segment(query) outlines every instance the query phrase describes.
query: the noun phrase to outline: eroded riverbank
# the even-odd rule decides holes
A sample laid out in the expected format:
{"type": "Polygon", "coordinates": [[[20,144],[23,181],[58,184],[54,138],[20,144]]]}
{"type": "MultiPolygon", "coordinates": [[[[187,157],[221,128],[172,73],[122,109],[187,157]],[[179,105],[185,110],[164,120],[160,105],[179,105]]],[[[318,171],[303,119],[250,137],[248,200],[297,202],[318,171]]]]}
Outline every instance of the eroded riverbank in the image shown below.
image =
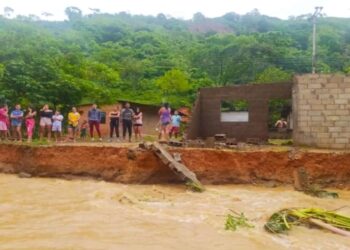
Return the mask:
{"type": "MultiPolygon", "coordinates": [[[[21,179],[14,175],[0,175],[0,241],[1,249],[110,249],[175,249],[272,249],[309,249],[350,249],[350,242],[347,238],[324,231],[302,227],[295,227],[288,235],[276,236],[265,232],[263,226],[267,219],[274,211],[289,207],[321,207],[327,209],[336,209],[349,205],[350,191],[339,191],[340,198],[335,200],[314,198],[293,190],[289,187],[267,188],[248,185],[208,185],[205,193],[193,193],[185,190],[184,185],[129,185],[90,180],[67,180],[51,178],[39,178],[21,179]],[[256,227],[252,229],[240,229],[235,232],[224,231],[225,216],[231,209],[244,213],[256,227]]],[[[350,207],[344,207],[339,211],[350,216],[350,207]]]]}
{"type": "MultiPolygon", "coordinates": [[[[0,171],[7,173],[17,173],[24,172],[34,176],[73,178],[89,177],[113,182],[145,184],[175,183],[180,181],[152,152],[144,150],[134,150],[131,158],[128,152],[132,146],[111,146],[107,145],[95,146],[70,145],[33,147],[24,145],[6,144],[0,144],[0,171]]],[[[169,151],[180,153],[182,160],[189,169],[196,173],[199,180],[205,184],[250,184],[266,182],[272,182],[284,184],[289,184],[293,182],[293,172],[296,168],[303,167],[308,171],[312,183],[320,184],[324,186],[344,188],[350,187],[350,152],[304,151],[292,149],[284,150],[258,149],[254,150],[221,150],[197,148],[174,148],[169,151]]]]}

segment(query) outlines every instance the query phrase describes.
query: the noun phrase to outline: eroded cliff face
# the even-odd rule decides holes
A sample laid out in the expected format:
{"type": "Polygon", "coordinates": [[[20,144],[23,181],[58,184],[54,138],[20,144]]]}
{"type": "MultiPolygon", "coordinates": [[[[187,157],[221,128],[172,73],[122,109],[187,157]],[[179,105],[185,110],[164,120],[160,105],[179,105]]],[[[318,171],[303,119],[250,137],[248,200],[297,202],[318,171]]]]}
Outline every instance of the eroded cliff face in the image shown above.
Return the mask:
{"type": "MultiPolygon", "coordinates": [[[[0,149],[0,172],[17,173],[24,172],[35,176],[58,177],[88,177],[102,179],[108,181],[124,183],[140,183],[144,184],[157,183],[172,183],[181,181],[151,152],[143,150],[134,150],[132,158],[128,153],[130,149],[126,147],[102,146],[104,147],[86,146],[46,146],[34,147],[22,145],[15,145],[1,144],[0,149]]],[[[253,151],[243,152],[207,149],[173,149],[169,151],[180,153],[183,163],[194,172],[203,184],[256,183],[274,181],[280,183],[293,183],[293,169],[303,166],[309,174],[312,183],[322,184],[328,186],[338,186],[350,187],[350,153],[306,152],[300,152],[293,154],[287,151],[278,152],[270,151],[253,151]]]]}

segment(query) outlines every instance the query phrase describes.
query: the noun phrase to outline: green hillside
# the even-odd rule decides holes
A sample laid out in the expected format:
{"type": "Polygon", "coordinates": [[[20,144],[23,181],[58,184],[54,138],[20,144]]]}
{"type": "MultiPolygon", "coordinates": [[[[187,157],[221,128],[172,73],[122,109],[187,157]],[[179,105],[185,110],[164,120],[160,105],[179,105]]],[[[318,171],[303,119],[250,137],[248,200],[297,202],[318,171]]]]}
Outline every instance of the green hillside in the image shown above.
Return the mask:
{"type": "MultiPolygon", "coordinates": [[[[148,16],[130,15],[126,13],[112,14],[95,14],[83,16],[77,8],[68,8],[66,12],[70,21],[50,22],[41,20],[34,16],[27,17],[21,16],[11,19],[0,16],[0,98],[3,102],[39,105],[47,102],[59,107],[91,102],[112,103],[117,99],[123,99],[158,104],[165,100],[175,105],[190,105],[193,101],[198,88],[206,86],[216,86],[254,82],[265,82],[289,80],[293,74],[311,72],[311,46],[312,24],[306,15],[283,20],[262,15],[256,10],[244,15],[230,13],[218,18],[208,18],[197,12],[191,21],[170,18],[160,13],[157,17],[148,16]]],[[[318,21],[318,56],[317,71],[326,73],[331,72],[350,72],[350,19],[323,17],[318,21]]]]}

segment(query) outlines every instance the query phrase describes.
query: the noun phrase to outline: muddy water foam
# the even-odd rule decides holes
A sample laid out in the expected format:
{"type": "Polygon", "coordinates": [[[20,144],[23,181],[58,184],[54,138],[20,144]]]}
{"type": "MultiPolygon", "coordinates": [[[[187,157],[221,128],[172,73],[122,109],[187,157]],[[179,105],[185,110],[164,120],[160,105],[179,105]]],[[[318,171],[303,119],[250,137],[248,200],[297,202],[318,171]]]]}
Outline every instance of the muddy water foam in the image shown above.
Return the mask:
{"type": "MultiPolygon", "coordinates": [[[[341,191],[339,200],[317,199],[294,191],[290,188],[269,188],[240,185],[218,186],[208,186],[205,193],[199,194],[188,192],[182,186],[160,185],[125,185],[88,180],[84,181],[80,180],[69,181],[58,179],[44,179],[40,178],[22,179],[12,175],[0,174],[0,249],[146,249],[293,249],[350,249],[350,239],[319,230],[296,227],[289,235],[277,236],[266,233],[263,229],[264,222],[273,211],[288,207],[320,207],[328,209],[336,209],[350,204],[350,191],[341,191]],[[235,232],[224,231],[225,214],[231,209],[244,213],[255,225],[255,229],[242,229],[235,232]]],[[[350,206],[340,210],[345,214],[350,215],[350,206]]]]}

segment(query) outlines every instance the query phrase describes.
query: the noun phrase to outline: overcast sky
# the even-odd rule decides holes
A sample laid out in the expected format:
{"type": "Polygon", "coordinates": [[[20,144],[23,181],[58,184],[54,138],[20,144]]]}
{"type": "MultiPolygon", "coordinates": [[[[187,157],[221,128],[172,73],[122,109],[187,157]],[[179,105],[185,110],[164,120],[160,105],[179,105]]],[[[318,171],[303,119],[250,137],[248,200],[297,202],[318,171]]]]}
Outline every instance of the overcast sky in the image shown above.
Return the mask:
{"type": "Polygon", "coordinates": [[[199,12],[203,13],[206,17],[217,17],[229,12],[235,12],[240,14],[244,14],[256,8],[263,14],[286,19],[290,16],[295,16],[307,13],[313,12],[315,6],[324,6],[324,12],[329,16],[346,17],[350,17],[350,0],[242,0],[163,0],[0,0],[0,13],[7,5],[15,10],[15,15],[22,14],[20,15],[34,14],[39,16],[43,12],[48,12],[54,15],[51,19],[61,20],[65,19],[64,10],[67,6],[75,6],[80,8],[84,14],[90,13],[89,8],[99,8],[102,12],[115,13],[125,11],[132,14],[156,15],[160,12],[170,16],[179,18],[190,19],[194,13],[199,12]]]}

